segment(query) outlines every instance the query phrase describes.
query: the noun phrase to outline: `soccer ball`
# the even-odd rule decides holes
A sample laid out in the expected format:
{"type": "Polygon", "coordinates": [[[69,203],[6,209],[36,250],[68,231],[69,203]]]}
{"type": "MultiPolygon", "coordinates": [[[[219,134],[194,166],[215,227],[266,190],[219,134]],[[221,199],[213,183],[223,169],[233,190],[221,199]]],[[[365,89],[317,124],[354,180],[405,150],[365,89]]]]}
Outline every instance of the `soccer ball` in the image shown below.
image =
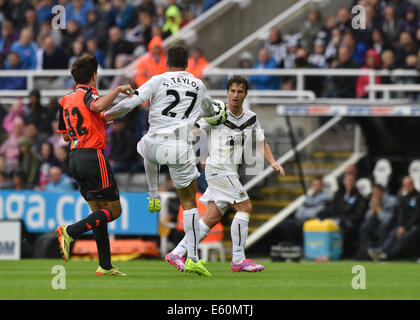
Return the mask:
{"type": "Polygon", "coordinates": [[[214,115],[210,117],[207,117],[206,120],[209,124],[213,125],[217,125],[221,124],[225,122],[227,117],[227,110],[225,105],[223,101],[219,100],[213,100],[212,104],[213,106],[214,111],[214,115]]]}

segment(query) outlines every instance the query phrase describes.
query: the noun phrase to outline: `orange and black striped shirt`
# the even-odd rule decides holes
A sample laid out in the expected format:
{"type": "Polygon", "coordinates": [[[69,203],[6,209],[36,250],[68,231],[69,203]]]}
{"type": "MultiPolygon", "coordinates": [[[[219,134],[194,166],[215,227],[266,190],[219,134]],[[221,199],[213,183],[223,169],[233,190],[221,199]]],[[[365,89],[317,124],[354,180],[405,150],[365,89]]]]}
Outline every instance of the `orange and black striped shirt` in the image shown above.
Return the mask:
{"type": "Polygon", "coordinates": [[[93,102],[99,98],[96,88],[89,88],[85,85],[77,85],[74,91],[61,98],[59,103],[60,107],[58,132],[68,132],[71,142],[71,149],[85,148],[94,149],[99,149],[104,150],[106,147],[106,137],[105,132],[106,126],[103,120],[103,114],[92,112],[90,108],[93,102]]]}

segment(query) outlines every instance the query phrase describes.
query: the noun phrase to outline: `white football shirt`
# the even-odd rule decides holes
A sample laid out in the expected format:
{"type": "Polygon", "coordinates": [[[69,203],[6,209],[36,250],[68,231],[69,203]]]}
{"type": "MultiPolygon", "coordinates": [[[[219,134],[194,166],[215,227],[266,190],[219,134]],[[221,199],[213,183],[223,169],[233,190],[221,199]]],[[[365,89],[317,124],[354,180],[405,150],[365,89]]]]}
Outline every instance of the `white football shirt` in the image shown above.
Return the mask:
{"type": "Polygon", "coordinates": [[[238,167],[243,161],[244,152],[254,152],[252,149],[253,137],[257,143],[264,141],[265,137],[257,116],[253,111],[244,108],[242,114],[237,117],[228,110],[228,114],[226,122],[220,125],[214,126],[209,125],[204,119],[200,119],[197,124],[200,129],[207,132],[208,136],[208,156],[206,162],[206,179],[209,180],[224,176],[237,176],[238,167]]]}
{"type": "MultiPolygon", "coordinates": [[[[176,72],[167,72],[163,74],[154,76],[143,85],[136,90],[139,98],[144,102],[150,99],[149,124],[149,134],[172,134],[177,130],[181,136],[183,132],[188,132],[188,141],[192,141],[192,130],[196,121],[200,114],[200,106],[204,115],[213,115],[214,111],[212,105],[212,100],[204,84],[190,73],[183,71],[176,72]]],[[[182,136],[180,140],[184,140],[182,136]]]]}

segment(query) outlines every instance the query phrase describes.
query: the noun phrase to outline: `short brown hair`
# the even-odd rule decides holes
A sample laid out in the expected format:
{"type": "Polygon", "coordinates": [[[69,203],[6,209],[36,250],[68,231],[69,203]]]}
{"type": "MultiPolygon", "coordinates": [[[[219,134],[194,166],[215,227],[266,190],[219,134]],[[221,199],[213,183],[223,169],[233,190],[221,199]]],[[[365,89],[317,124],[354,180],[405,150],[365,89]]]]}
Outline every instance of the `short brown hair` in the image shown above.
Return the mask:
{"type": "Polygon", "coordinates": [[[95,56],[91,55],[86,55],[76,59],[73,63],[71,69],[71,73],[74,79],[77,84],[85,84],[89,83],[94,74],[98,69],[98,62],[95,56]]]}
{"type": "Polygon", "coordinates": [[[227,90],[229,90],[234,83],[238,84],[238,85],[242,84],[246,93],[248,90],[248,82],[245,78],[240,76],[234,75],[228,80],[227,85],[227,90]]]}
{"type": "Polygon", "coordinates": [[[183,68],[187,68],[188,64],[189,53],[187,49],[183,46],[179,45],[172,47],[168,49],[167,56],[167,63],[168,67],[183,68]]]}

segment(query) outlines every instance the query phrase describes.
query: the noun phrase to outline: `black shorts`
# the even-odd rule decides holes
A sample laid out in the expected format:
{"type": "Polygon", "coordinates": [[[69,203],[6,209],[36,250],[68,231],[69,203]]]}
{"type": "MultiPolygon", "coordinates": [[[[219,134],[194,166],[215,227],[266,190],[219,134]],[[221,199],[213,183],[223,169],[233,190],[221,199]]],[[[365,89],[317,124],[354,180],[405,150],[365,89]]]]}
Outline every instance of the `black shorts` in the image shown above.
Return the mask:
{"type": "Polygon", "coordinates": [[[75,149],[70,152],[70,170],[72,175],[79,185],[81,195],[83,196],[86,201],[114,201],[119,200],[119,191],[108,160],[104,155],[102,150],[92,149],[75,149]]]}

